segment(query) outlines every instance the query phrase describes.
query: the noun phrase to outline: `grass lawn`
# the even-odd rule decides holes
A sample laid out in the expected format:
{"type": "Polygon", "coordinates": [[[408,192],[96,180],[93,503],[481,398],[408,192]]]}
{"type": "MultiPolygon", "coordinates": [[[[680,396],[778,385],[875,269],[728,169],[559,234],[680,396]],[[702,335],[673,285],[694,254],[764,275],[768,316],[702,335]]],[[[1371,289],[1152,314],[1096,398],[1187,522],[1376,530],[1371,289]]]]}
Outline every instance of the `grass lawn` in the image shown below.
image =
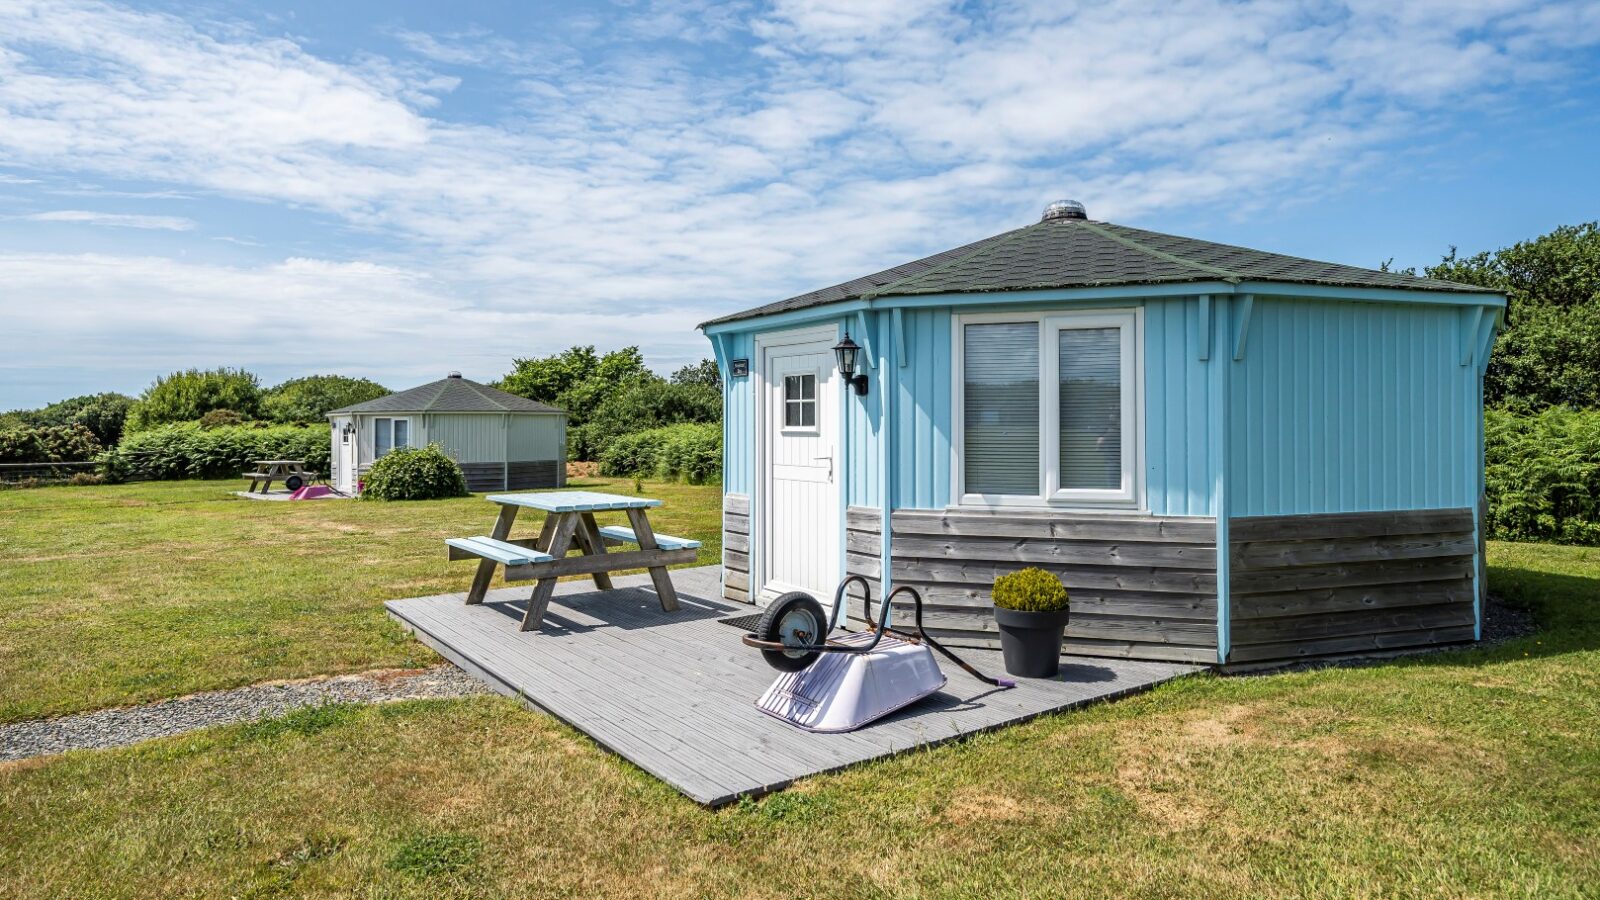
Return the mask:
{"type": "MultiPolygon", "coordinates": [[[[1494,589],[1533,608],[1545,630],[1491,651],[1458,651],[1367,667],[1254,677],[1184,679],[1140,696],[817,779],[765,800],[709,813],[560,725],[499,698],[324,709],[138,745],[0,766],[0,897],[19,896],[1039,896],[1600,896],[1600,549],[1491,544],[1494,589]]],[[[344,616],[340,640],[308,621],[281,635],[284,658],[315,672],[320,654],[344,653],[345,667],[398,662],[409,653],[367,608],[381,598],[449,587],[461,579],[435,557],[439,529],[483,520],[467,501],[408,516],[360,503],[349,510],[261,512],[271,504],[197,504],[207,517],[223,508],[254,524],[232,535],[311,557],[316,534],[338,520],[372,536],[340,547],[353,571],[325,577],[305,563],[281,589],[257,575],[255,592],[271,592],[295,618],[324,585],[343,584],[345,592],[319,606],[344,616]],[[377,543],[399,557],[386,565],[361,566],[377,543]]],[[[170,566],[170,593],[241,591],[195,547],[205,542],[152,510],[145,521],[126,513],[154,497],[61,491],[51,519],[84,547],[177,539],[196,560],[170,566]],[[93,527],[92,505],[119,528],[93,527]]],[[[86,670],[116,671],[105,646],[72,638],[116,623],[105,614],[55,638],[55,651],[86,670]]],[[[204,630],[179,632],[180,650],[245,681],[265,676],[201,647],[204,630]]],[[[13,540],[48,541],[4,515],[8,581],[13,540]]],[[[13,710],[55,686],[37,679],[31,688],[3,687],[13,710]]],[[[20,673],[16,645],[8,645],[4,678],[20,673]]],[[[649,486],[688,516],[696,502],[680,499],[649,486]]],[[[670,530],[713,538],[712,524],[670,530]]],[[[715,522],[714,496],[699,502],[706,522],[715,522]]],[[[63,568],[56,577],[82,583],[92,576],[63,568]]],[[[49,490],[0,504],[36,504],[49,490]]],[[[49,575],[21,575],[43,591],[49,575]]],[[[169,614],[173,625],[207,607],[169,614]]],[[[200,497],[204,486],[166,487],[200,497]]]]}
{"type": "MultiPolygon", "coordinates": [[[[475,568],[468,562],[446,562],[444,538],[488,533],[498,508],[479,497],[423,502],[260,502],[231,496],[244,482],[229,480],[0,491],[0,722],[113,706],[262,681],[431,662],[436,658],[385,617],[382,601],[466,589],[475,568]]],[[[643,490],[665,504],[651,513],[652,525],[664,533],[703,540],[701,561],[720,561],[720,488],[650,483],[643,490]]],[[[633,482],[589,478],[570,486],[632,494],[633,482]]],[[[532,512],[519,516],[518,533],[536,534],[540,517],[532,512]]],[[[622,514],[600,514],[602,524],[625,521],[622,514]]]]}

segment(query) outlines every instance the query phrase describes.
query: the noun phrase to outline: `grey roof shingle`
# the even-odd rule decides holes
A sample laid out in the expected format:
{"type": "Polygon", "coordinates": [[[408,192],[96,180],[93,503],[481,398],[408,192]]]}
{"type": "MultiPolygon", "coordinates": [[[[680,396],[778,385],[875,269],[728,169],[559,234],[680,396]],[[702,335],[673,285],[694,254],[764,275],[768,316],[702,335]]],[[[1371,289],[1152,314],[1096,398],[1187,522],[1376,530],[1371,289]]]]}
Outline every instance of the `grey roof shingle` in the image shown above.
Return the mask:
{"type": "Polygon", "coordinates": [[[559,409],[456,376],[452,376],[428,384],[331,411],[328,415],[355,413],[394,412],[423,413],[475,412],[540,413],[562,413],[559,409]]]}
{"type": "Polygon", "coordinates": [[[1214,281],[1261,281],[1342,287],[1382,288],[1436,292],[1499,293],[1489,288],[1300,258],[1100,222],[1076,219],[1059,219],[1030,225],[848,282],[710,320],[701,327],[848,300],[873,297],[1214,281]]]}

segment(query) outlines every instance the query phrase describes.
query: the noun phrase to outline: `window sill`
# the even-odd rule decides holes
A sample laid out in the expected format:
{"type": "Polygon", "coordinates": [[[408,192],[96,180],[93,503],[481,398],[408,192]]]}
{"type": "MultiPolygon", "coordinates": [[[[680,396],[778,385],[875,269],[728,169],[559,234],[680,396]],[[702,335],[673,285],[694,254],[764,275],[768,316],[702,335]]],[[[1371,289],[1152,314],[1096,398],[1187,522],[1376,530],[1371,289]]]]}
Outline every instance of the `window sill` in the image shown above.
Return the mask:
{"type": "Polygon", "coordinates": [[[1053,500],[1047,501],[1041,498],[985,498],[968,496],[946,508],[953,511],[1011,510],[1022,512],[1049,512],[1095,514],[1147,514],[1148,510],[1136,501],[1126,500],[1089,502],[1080,500],[1074,501],[1053,500]]]}

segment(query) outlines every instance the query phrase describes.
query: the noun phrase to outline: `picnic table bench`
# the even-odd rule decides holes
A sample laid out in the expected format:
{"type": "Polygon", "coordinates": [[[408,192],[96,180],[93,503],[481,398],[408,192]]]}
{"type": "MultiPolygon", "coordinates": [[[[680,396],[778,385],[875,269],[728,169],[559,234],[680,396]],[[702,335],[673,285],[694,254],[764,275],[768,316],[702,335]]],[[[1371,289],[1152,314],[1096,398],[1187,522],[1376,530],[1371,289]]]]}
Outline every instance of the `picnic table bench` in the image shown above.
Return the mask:
{"type": "Polygon", "coordinates": [[[482,603],[497,567],[503,567],[506,582],[537,580],[520,629],[530,631],[542,622],[559,577],[572,575],[590,575],[599,590],[613,589],[610,573],[628,569],[647,568],[664,612],[678,610],[677,596],[666,566],[695,560],[701,542],[654,533],[644,510],[662,505],[660,500],[584,491],[561,491],[488,495],[486,499],[501,506],[491,534],[445,540],[449,560],[478,559],[480,564],[465,601],[469,604],[482,603]],[[518,512],[525,508],[543,511],[546,517],[536,538],[510,538],[518,512]],[[631,526],[597,526],[594,512],[624,510],[631,526]],[[638,550],[608,553],[607,547],[637,543],[638,550]],[[577,556],[566,556],[574,546],[582,552],[577,556]]]}
{"type": "Polygon", "coordinates": [[[269,493],[271,483],[275,480],[282,480],[292,491],[312,480],[313,473],[306,469],[304,460],[257,460],[252,463],[258,467],[258,471],[247,473],[242,476],[252,479],[248,493],[257,493],[257,483],[261,484],[260,493],[269,493]],[[298,478],[301,484],[295,485],[290,483],[291,478],[298,478]]]}

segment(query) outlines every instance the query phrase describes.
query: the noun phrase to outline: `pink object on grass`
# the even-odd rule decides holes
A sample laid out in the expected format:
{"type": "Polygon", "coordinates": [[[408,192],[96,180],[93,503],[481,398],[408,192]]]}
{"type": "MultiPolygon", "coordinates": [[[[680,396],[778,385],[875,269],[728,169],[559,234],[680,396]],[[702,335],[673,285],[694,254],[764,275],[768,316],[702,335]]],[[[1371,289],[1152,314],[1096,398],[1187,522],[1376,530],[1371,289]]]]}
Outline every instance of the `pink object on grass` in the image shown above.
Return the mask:
{"type": "Polygon", "coordinates": [[[290,495],[290,500],[309,500],[332,496],[334,492],[331,488],[325,485],[307,485],[296,490],[290,495]]]}

